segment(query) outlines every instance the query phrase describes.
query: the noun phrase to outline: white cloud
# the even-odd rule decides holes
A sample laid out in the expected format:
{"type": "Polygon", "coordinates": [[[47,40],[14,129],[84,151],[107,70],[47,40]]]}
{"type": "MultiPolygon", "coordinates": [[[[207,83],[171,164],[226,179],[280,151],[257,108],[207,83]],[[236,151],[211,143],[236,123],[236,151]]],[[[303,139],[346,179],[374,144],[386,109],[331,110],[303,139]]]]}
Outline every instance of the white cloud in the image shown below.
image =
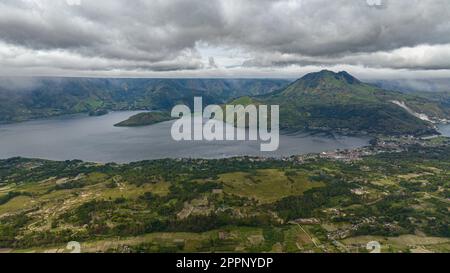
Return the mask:
{"type": "Polygon", "coordinates": [[[254,76],[285,73],[289,77],[296,71],[298,75],[311,67],[328,68],[347,66],[359,71],[383,71],[385,78],[405,72],[429,74],[433,71],[440,75],[450,69],[450,7],[447,0],[409,0],[383,1],[380,9],[377,1],[359,0],[277,0],[147,0],[100,0],[92,1],[70,0],[0,0],[0,74],[30,74],[102,75],[131,74],[139,75],[162,74],[208,76],[215,73],[248,75],[253,72],[254,76]]]}

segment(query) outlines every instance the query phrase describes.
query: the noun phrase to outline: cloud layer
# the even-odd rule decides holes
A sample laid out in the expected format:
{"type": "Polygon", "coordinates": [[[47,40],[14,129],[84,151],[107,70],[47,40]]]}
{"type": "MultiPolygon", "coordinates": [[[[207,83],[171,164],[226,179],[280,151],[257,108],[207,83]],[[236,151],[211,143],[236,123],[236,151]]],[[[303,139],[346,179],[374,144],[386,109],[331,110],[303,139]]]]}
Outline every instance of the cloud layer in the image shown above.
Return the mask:
{"type": "Polygon", "coordinates": [[[377,1],[361,0],[187,0],[95,0],[0,0],[0,74],[62,75],[119,75],[134,76],[157,75],[206,76],[215,75],[234,76],[245,75],[266,76],[271,71],[280,76],[293,74],[322,67],[335,68],[346,67],[357,72],[375,70],[389,74],[423,73],[450,76],[450,6],[446,0],[383,0],[381,5],[376,5],[377,1]]]}

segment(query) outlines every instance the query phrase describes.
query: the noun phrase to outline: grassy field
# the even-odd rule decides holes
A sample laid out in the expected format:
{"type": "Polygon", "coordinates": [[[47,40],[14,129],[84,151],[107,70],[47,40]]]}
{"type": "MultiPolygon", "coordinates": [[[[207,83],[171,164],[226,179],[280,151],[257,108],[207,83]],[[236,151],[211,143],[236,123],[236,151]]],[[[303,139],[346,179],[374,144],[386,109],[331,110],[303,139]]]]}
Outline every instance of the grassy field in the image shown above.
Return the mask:
{"type": "Polygon", "coordinates": [[[325,184],[318,182],[310,182],[306,173],[296,173],[288,176],[284,171],[272,169],[268,169],[266,170],[259,170],[253,173],[246,173],[242,172],[236,173],[232,173],[221,175],[219,181],[225,185],[225,192],[235,195],[254,199],[261,203],[271,203],[291,195],[301,195],[308,190],[317,187],[321,187],[325,184]]]}

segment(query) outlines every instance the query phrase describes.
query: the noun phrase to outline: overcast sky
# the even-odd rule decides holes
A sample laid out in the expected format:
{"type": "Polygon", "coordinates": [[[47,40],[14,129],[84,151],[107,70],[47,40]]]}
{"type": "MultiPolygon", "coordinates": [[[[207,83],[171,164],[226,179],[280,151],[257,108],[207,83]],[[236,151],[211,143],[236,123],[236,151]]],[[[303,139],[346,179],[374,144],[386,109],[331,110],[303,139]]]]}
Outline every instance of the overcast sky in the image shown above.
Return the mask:
{"type": "Polygon", "coordinates": [[[381,78],[450,77],[450,0],[187,0],[0,0],[0,76],[50,76],[198,77],[273,77],[296,78],[307,72],[323,69],[346,70],[362,78],[381,78]]]}

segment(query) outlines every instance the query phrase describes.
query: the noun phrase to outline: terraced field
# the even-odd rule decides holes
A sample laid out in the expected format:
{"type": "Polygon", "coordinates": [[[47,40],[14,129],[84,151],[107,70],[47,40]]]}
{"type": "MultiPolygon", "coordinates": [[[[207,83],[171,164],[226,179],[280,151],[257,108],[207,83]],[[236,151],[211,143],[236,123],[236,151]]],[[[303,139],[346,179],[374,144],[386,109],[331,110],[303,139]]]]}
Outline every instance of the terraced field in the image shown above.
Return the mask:
{"type": "Polygon", "coordinates": [[[68,252],[67,242],[79,241],[83,252],[367,252],[367,242],[378,241],[383,252],[450,252],[450,146],[444,143],[425,142],[423,146],[410,146],[406,152],[384,153],[349,162],[322,159],[318,156],[305,161],[244,158],[216,160],[165,160],[141,162],[129,164],[95,164],[78,161],[59,162],[16,158],[0,161],[0,252],[68,252]]]}

